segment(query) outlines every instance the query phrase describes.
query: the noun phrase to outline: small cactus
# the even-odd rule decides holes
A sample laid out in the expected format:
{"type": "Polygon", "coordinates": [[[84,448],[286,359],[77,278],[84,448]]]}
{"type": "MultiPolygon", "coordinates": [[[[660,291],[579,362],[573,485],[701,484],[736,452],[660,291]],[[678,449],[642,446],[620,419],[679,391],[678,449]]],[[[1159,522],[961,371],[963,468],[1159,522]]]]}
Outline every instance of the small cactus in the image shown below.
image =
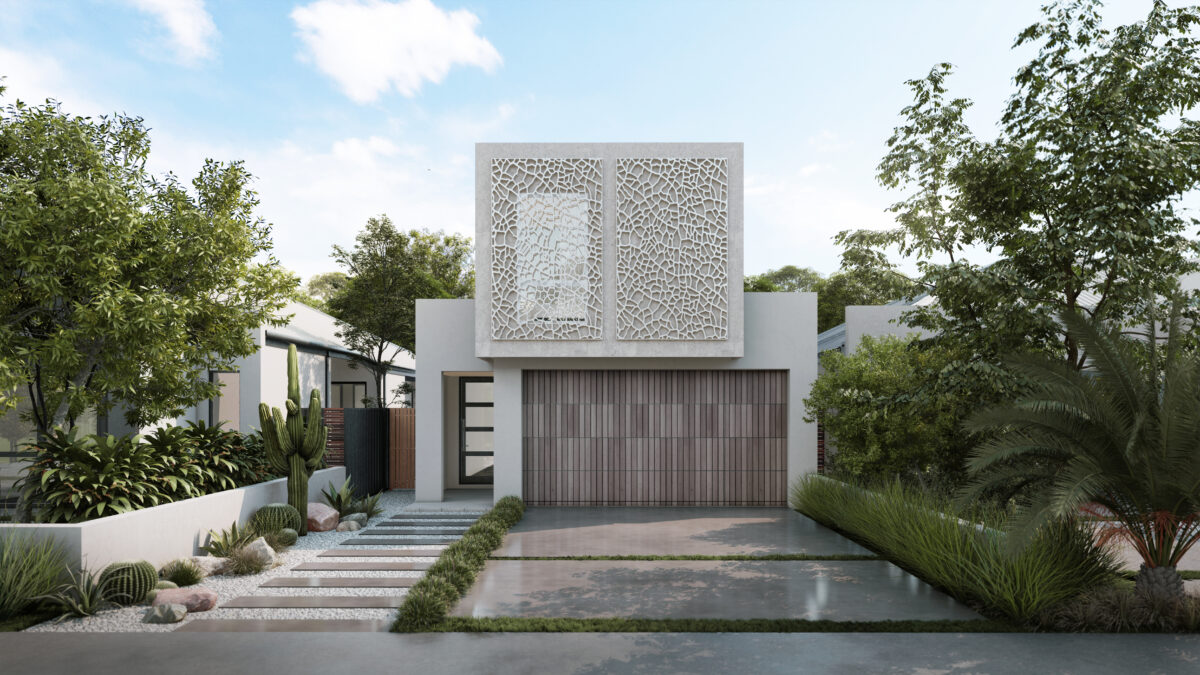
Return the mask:
{"type": "Polygon", "coordinates": [[[298,541],[298,532],[293,528],[283,528],[276,533],[276,539],[284,546],[292,546],[298,541]]]}
{"type": "Polygon", "coordinates": [[[299,530],[302,519],[298,510],[290,504],[282,503],[274,503],[262,507],[251,517],[250,525],[258,533],[263,535],[273,533],[283,529],[299,530]]]}
{"type": "Polygon", "coordinates": [[[155,587],[158,581],[158,575],[153,565],[145,561],[122,561],[110,564],[100,573],[99,582],[105,599],[118,604],[127,605],[135,604],[143,601],[155,587]]]}

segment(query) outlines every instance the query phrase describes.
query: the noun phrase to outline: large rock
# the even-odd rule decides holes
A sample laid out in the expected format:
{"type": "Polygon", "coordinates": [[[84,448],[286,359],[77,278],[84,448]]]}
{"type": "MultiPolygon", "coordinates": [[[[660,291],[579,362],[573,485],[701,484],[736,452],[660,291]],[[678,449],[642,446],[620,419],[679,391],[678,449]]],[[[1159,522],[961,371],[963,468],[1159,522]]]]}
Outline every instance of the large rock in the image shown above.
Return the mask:
{"type": "Polygon", "coordinates": [[[193,556],[189,559],[201,570],[203,577],[225,574],[229,568],[229,563],[228,559],[222,557],[208,556],[193,556]]]}
{"type": "Polygon", "coordinates": [[[360,526],[365,527],[368,520],[367,514],[359,512],[360,513],[352,513],[342,517],[341,521],[342,523],[351,522],[357,522],[360,526]]]}
{"type": "Polygon", "coordinates": [[[309,531],[318,532],[330,531],[335,529],[339,523],[339,515],[338,511],[327,505],[319,503],[309,502],[307,512],[307,527],[309,531]]]}
{"type": "Polygon", "coordinates": [[[183,620],[186,616],[188,612],[187,607],[181,604],[171,603],[158,604],[145,611],[142,621],[143,623],[154,624],[166,624],[177,623],[183,620]]]}
{"type": "Polygon", "coordinates": [[[361,524],[356,521],[350,520],[346,520],[338,524],[336,531],[340,532],[349,531],[356,531],[362,528],[361,524]]]}
{"type": "Polygon", "coordinates": [[[179,604],[184,606],[188,612],[201,612],[210,610],[217,606],[218,595],[215,591],[203,587],[193,586],[188,588],[166,589],[159,590],[152,603],[156,606],[167,604],[179,604]]]}
{"type": "Polygon", "coordinates": [[[260,537],[243,547],[242,553],[258,561],[265,567],[274,567],[278,562],[278,558],[274,550],[266,541],[264,537],[260,537]]]}

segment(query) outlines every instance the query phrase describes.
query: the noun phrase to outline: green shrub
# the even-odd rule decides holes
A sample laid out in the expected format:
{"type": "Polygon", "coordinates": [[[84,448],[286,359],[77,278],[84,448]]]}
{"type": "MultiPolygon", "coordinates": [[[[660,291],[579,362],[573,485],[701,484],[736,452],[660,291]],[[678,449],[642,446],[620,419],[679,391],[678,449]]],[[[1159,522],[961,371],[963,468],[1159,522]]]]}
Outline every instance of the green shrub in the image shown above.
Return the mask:
{"type": "Polygon", "coordinates": [[[95,575],[85,567],[77,573],[68,567],[67,572],[68,581],[62,584],[49,594],[36,598],[58,614],[57,620],[61,621],[67,618],[92,616],[103,610],[118,606],[107,598],[108,592],[105,584],[96,580],[95,575]]]}
{"type": "Polygon", "coordinates": [[[494,508],[477,520],[458,541],[451,543],[420,580],[409,591],[393,625],[393,631],[412,632],[430,630],[445,620],[446,614],[456,601],[467,592],[492,551],[499,546],[508,528],[517,523],[523,515],[524,505],[519,498],[509,496],[499,501],[494,508]]]}
{"type": "Polygon", "coordinates": [[[283,528],[283,529],[264,535],[265,541],[276,551],[281,551],[295,544],[298,539],[298,532],[290,528],[283,528]]]}
{"type": "Polygon", "coordinates": [[[822,477],[812,475],[800,478],[791,490],[791,506],[820,523],[843,531],[918,576],[968,604],[1022,622],[1032,621],[1040,612],[1085,592],[1114,583],[1117,568],[1111,553],[1096,543],[1092,531],[1077,523],[1060,521],[1044,528],[1022,549],[1012,552],[1002,531],[976,523],[999,525],[1004,514],[983,510],[958,514],[949,500],[893,483],[874,492],[822,477]]]}
{"type": "Polygon", "coordinates": [[[230,530],[209,531],[208,542],[200,548],[214,556],[228,558],[235,552],[257,538],[257,534],[252,528],[239,528],[238,523],[232,522],[230,530]]]}
{"type": "Polygon", "coordinates": [[[23,502],[40,504],[34,518],[40,522],[78,522],[153,506],[200,494],[195,485],[202,479],[202,470],[176,455],[161,455],[136,436],[95,435],[79,437],[75,428],[68,433],[55,429],[33,446],[38,456],[25,470],[20,483],[23,502]]]}
{"type": "Polygon", "coordinates": [[[192,586],[201,582],[204,577],[203,571],[193,562],[189,559],[178,559],[167,563],[159,572],[160,578],[174,583],[180,587],[192,586]]]}
{"type": "Polygon", "coordinates": [[[268,568],[267,564],[263,562],[261,558],[249,552],[244,546],[233,551],[227,556],[229,561],[229,572],[234,575],[247,575],[258,574],[268,568]]]}
{"type": "Polygon", "coordinates": [[[1108,587],[1092,590],[1043,612],[1038,618],[1041,627],[1048,630],[1078,632],[1183,632],[1192,633],[1200,631],[1200,597],[1186,596],[1182,599],[1172,599],[1136,592],[1126,587],[1108,587]]]}
{"type": "Polygon", "coordinates": [[[36,539],[30,535],[18,533],[0,534],[0,619],[6,619],[22,613],[32,606],[36,597],[54,592],[65,572],[65,553],[53,539],[36,539]]]}
{"type": "Polygon", "coordinates": [[[158,580],[158,575],[153,565],[145,561],[132,560],[111,563],[100,573],[99,584],[104,590],[105,598],[117,604],[128,605],[142,602],[154,588],[158,580]]]}
{"type": "Polygon", "coordinates": [[[300,527],[301,515],[297,509],[289,504],[283,503],[273,503],[262,507],[252,516],[249,525],[256,532],[263,535],[273,533],[286,528],[297,532],[300,527]]]}
{"type": "Polygon", "coordinates": [[[380,492],[354,501],[351,505],[351,509],[350,513],[363,513],[367,515],[369,519],[382,514],[383,510],[378,504],[383,492],[380,492]]]}

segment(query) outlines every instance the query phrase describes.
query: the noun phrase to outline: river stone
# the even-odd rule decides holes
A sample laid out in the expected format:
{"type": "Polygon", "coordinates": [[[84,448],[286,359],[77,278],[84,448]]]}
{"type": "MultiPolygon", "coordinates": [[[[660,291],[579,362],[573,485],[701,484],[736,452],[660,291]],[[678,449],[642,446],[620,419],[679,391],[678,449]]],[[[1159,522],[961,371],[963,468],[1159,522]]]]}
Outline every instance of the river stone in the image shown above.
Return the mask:
{"type": "Polygon", "coordinates": [[[313,502],[309,502],[307,510],[307,527],[309,531],[316,532],[321,532],[334,530],[337,526],[339,522],[339,515],[338,511],[324,504],[313,502]]]}
{"type": "Polygon", "coordinates": [[[203,577],[225,574],[229,568],[229,563],[228,559],[222,557],[208,556],[193,556],[189,559],[201,570],[203,577]]]}
{"type": "Polygon", "coordinates": [[[265,567],[271,567],[277,564],[278,560],[276,553],[263,537],[259,537],[250,543],[244,546],[242,550],[243,554],[247,555],[258,561],[265,567]]]}
{"type": "Polygon", "coordinates": [[[154,624],[166,624],[177,623],[183,620],[186,616],[188,612],[186,605],[172,603],[166,603],[153,606],[144,613],[142,620],[143,623],[154,624]]]}
{"type": "Polygon", "coordinates": [[[347,520],[342,522],[337,526],[336,531],[340,532],[349,531],[356,531],[362,528],[361,524],[356,521],[351,520],[347,520]]]}
{"type": "Polygon", "coordinates": [[[218,595],[215,591],[203,587],[194,586],[186,588],[166,589],[159,590],[153,602],[155,606],[166,604],[181,604],[190,612],[201,612],[210,610],[217,606],[218,595]]]}
{"type": "Polygon", "coordinates": [[[354,513],[342,517],[341,521],[342,523],[349,522],[357,522],[360,526],[364,526],[367,524],[368,518],[367,514],[359,512],[354,513]]]}

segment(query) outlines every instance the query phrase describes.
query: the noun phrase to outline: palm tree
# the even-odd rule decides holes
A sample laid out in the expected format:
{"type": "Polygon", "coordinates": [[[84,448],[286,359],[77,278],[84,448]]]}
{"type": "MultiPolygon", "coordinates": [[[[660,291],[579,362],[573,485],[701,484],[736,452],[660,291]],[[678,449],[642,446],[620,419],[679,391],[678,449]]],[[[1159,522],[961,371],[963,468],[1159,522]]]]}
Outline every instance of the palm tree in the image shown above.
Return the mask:
{"type": "Polygon", "coordinates": [[[1183,556],[1200,538],[1200,357],[1181,348],[1180,303],[1175,303],[1164,346],[1152,321],[1144,339],[1129,338],[1114,330],[1094,325],[1077,313],[1061,316],[1069,334],[1086,350],[1089,366],[1080,372],[1063,361],[1034,356],[1015,358],[1009,362],[1035,385],[1029,393],[1015,401],[978,412],[967,421],[968,430],[993,434],[974,451],[969,463],[974,479],[964,496],[967,500],[993,490],[1019,497],[1024,507],[1014,519],[1014,540],[1024,540],[1046,522],[1089,512],[1112,520],[1100,533],[1103,541],[1118,537],[1129,541],[1143,559],[1135,590],[1153,597],[1175,599],[1183,596],[1183,582],[1175,567],[1183,556]]]}

